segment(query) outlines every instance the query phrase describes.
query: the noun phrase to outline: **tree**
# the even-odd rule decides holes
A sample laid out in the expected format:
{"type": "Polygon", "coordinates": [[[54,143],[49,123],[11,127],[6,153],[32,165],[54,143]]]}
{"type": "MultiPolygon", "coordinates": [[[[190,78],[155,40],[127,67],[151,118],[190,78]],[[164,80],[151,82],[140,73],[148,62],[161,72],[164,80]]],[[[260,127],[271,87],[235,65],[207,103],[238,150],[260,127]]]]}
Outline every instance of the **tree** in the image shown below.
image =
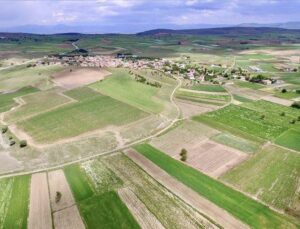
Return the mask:
{"type": "Polygon", "coordinates": [[[6,133],[8,131],[8,127],[7,126],[3,126],[5,127],[2,127],[2,134],[6,133]]]}
{"type": "Polygon", "coordinates": [[[264,113],[263,116],[262,114],[260,118],[263,120],[265,117],[264,113]]]}
{"type": "Polygon", "coordinates": [[[287,91],[288,90],[284,88],[280,91],[283,93],[286,93],[287,91]]]}
{"type": "Polygon", "coordinates": [[[182,161],[186,161],[187,159],[187,150],[183,148],[180,153],[181,158],[179,159],[182,161]]]}
{"type": "Polygon", "coordinates": [[[57,191],[56,193],[55,202],[58,203],[61,199],[62,195],[61,192],[57,191]]]}
{"type": "Polygon", "coordinates": [[[20,144],[20,148],[23,148],[27,146],[27,141],[25,140],[21,140],[19,146],[20,144]]]}
{"type": "Polygon", "coordinates": [[[280,116],[285,116],[285,112],[281,112],[280,116]]]}

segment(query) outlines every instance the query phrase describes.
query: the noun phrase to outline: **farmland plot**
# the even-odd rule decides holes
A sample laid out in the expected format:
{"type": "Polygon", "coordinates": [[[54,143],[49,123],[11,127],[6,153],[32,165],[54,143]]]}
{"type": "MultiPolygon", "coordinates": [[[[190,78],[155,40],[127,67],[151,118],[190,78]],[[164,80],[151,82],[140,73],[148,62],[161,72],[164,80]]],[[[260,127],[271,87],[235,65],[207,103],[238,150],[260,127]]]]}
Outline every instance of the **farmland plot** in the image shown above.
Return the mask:
{"type": "Polygon", "coordinates": [[[141,227],[141,228],[148,229],[162,229],[164,228],[161,224],[155,217],[146,207],[135,195],[131,190],[127,188],[123,188],[118,191],[119,196],[129,209],[138,222],[141,227]]]}
{"type": "Polygon", "coordinates": [[[93,197],[80,202],[79,207],[82,215],[88,228],[100,228],[109,229],[130,228],[135,229],[140,227],[135,220],[131,214],[126,206],[115,192],[111,191],[112,192],[107,192],[98,196],[93,197]]]}
{"type": "Polygon", "coordinates": [[[124,186],[130,188],[137,197],[161,223],[166,228],[214,228],[214,225],[196,211],[178,198],[158,183],[128,158],[122,154],[116,154],[104,158],[105,164],[111,168],[124,182],[124,186]]]}
{"type": "Polygon", "coordinates": [[[285,150],[275,146],[269,146],[263,149],[239,166],[233,169],[220,178],[240,189],[253,195],[276,208],[284,210],[290,208],[292,209],[300,204],[297,194],[298,185],[300,174],[300,156],[296,153],[285,150]]]}
{"type": "Polygon", "coordinates": [[[21,176],[17,177],[0,180],[0,184],[1,191],[0,194],[0,228],[10,228],[23,229],[27,228],[28,209],[29,197],[29,190],[30,176],[21,176]]]}
{"type": "Polygon", "coordinates": [[[54,222],[54,228],[57,229],[85,229],[85,226],[81,218],[80,214],[76,205],[69,207],[56,212],[53,214],[54,222]]]}
{"type": "Polygon", "coordinates": [[[53,80],[58,86],[69,89],[75,88],[87,85],[103,79],[107,76],[111,74],[111,73],[103,69],[98,68],[98,69],[91,68],[89,69],[85,68],[81,69],[80,68],[78,69],[70,70],[68,69],[55,75],[53,78],[53,80]]]}
{"type": "Polygon", "coordinates": [[[276,139],[275,142],[276,144],[281,145],[288,148],[295,150],[300,151],[300,131],[298,130],[291,129],[285,132],[276,139]]]}
{"type": "Polygon", "coordinates": [[[25,119],[34,115],[48,111],[48,110],[56,108],[65,104],[69,102],[74,101],[69,98],[60,94],[53,90],[49,90],[51,91],[46,91],[40,92],[30,95],[24,96],[18,100],[21,100],[21,106],[6,114],[5,117],[5,121],[9,123],[10,123],[25,119]]]}
{"type": "Polygon", "coordinates": [[[135,147],[138,151],[169,174],[204,197],[230,213],[238,219],[254,228],[270,227],[273,228],[295,228],[299,227],[300,222],[297,220],[288,216],[273,211],[268,207],[227,186],[220,182],[211,178],[196,170],[178,161],[173,159],[162,152],[148,145],[144,144],[145,145],[139,145],[135,147]]]}
{"type": "Polygon", "coordinates": [[[55,170],[57,171],[52,171],[48,173],[48,178],[50,194],[50,198],[52,211],[57,211],[71,206],[75,204],[75,200],[74,199],[71,191],[66,179],[63,171],[61,170],[55,170]],[[60,193],[61,197],[58,202],[57,197],[58,193],[60,193]]]}
{"type": "Polygon", "coordinates": [[[47,177],[46,173],[36,173],[38,174],[33,174],[31,179],[30,196],[30,202],[28,224],[28,228],[31,229],[52,229],[52,218],[50,204],[49,193],[48,188],[47,177]]]}
{"type": "Polygon", "coordinates": [[[112,125],[120,126],[126,124],[146,116],[148,114],[136,108],[116,100],[110,97],[104,96],[99,95],[90,99],[75,103],[69,104],[57,109],[33,117],[19,123],[18,126],[19,127],[33,137],[36,142],[43,143],[55,142],[60,139],[65,138],[73,137],[88,131],[91,131],[112,125]]]}

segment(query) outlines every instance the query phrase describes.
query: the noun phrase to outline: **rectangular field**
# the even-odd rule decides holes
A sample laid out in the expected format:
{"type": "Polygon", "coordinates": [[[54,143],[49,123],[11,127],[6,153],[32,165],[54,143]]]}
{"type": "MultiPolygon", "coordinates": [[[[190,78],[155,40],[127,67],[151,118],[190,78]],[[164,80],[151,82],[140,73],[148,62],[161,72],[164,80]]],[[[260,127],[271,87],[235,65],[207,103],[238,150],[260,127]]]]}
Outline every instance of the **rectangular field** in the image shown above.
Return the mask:
{"type": "Polygon", "coordinates": [[[47,178],[47,174],[45,173],[36,173],[38,174],[33,174],[31,179],[30,194],[30,199],[28,225],[28,229],[52,229],[53,225],[52,224],[52,217],[50,203],[48,185],[47,178]]]}
{"type": "Polygon", "coordinates": [[[36,142],[43,143],[55,142],[60,139],[73,137],[88,131],[91,131],[112,125],[120,126],[147,116],[148,114],[136,108],[107,96],[104,96],[99,94],[99,95],[90,99],[75,103],[69,104],[54,110],[41,114],[20,122],[17,126],[29,134],[36,142]]]}
{"type": "Polygon", "coordinates": [[[54,224],[54,228],[57,229],[85,229],[85,226],[81,218],[80,214],[76,205],[74,205],[74,206],[63,209],[57,212],[54,212],[53,214],[54,224]]]}
{"type": "Polygon", "coordinates": [[[283,210],[295,207],[300,206],[300,201],[297,197],[297,189],[299,189],[300,165],[300,156],[296,153],[273,146],[268,146],[268,147],[258,152],[249,159],[239,166],[226,173],[221,179],[235,186],[240,189],[253,195],[267,203],[275,207],[283,210]]]}
{"type": "Polygon", "coordinates": [[[273,211],[266,206],[225,185],[182,163],[170,157],[150,146],[151,145],[139,145],[135,147],[138,151],[157,165],[171,175],[204,197],[227,211],[240,220],[254,228],[260,228],[264,227],[271,228],[278,228],[289,227],[294,228],[300,225],[300,222],[286,216],[273,211]]]}
{"type": "Polygon", "coordinates": [[[81,169],[78,165],[73,165],[64,168],[64,172],[73,194],[76,201],[77,202],[81,201],[90,197],[94,195],[94,193],[93,189],[90,184],[86,175],[81,169]]]}
{"type": "Polygon", "coordinates": [[[128,228],[132,229],[136,228],[140,228],[140,227],[135,220],[126,206],[115,192],[111,191],[98,196],[95,196],[91,198],[87,199],[83,201],[79,204],[80,211],[88,228],[96,228],[111,229],[128,228]]]}
{"type": "Polygon", "coordinates": [[[148,112],[157,113],[161,112],[163,109],[163,105],[157,96],[157,95],[160,90],[164,90],[164,88],[158,88],[154,87],[135,81],[132,76],[128,72],[128,70],[122,69],[114,69],[111,76],[101,82],[96,83],[90,86],[94,89],[105,95],[111,96],[111,97],[141,109],[148,112]]]}
{"type": "Polygon", "coordinates": [[[213,225],[213,224],[184,202],[150,176],[140,167],[133,162],[133,161],[123,154],[119,154],[121,153],[106,157],[104,159],[105,164],[111,168],[124,182],[124,187],[129,188],[149,210],[161,223],[166,228],[174,228],[178,229],[183,228],[188,228],[193,229],[200,228],[204,228],[204,225],[213,225]]]}
{"type": "Polygon", "coordinates": [[[48,181],[50,193],[50,198],[52,211],[57,211],[71,206],[75,204],[75,199],[74,201],[73,195],[71,191],[65,176],[63,170],[56,170],[48,173],[48,181]],[[56,200],[57,192],[61,193],[61,197],[59,201],[57,202],[56,200]]]}
{"type": "Polygon", "coordinates": [[[288,116],[280,116],[280,111],[277,111],[277,114],[271,111],[267,112],[261,107],[256,104],[246,103],[245,106],[251,104],[251,106],[255,106],[254,109],[247,109],[249,108],[233,105],[231,105],[219,110],[212,112],[199,116],[193,118],[194,120],[203,122],[212,126],[233,132],[242,132],[265,139],[273,140],[285,131],[290,127],[289,120],[288,116]]]}
{"type": "Polygon", "coordinates": [[[276,144],[281,145],[288,148],[295,150],[300,151],[300,131],[294,130],[295,129],[291,129],[285,132],[276,139],[275,142],[276,144]]]}
{"type": "Polygon", "coordinates": [[[21,106],[5,115],[5,121],[10,123],[25,119],[32,116],[45,112],[48,110],[53,109],[64,104],[72,101],[71,99],[65,96],[59,94],[55,91],[50,90],[52,91],[44,91],[32,94],[32,95],[23,96],[21,99],[23,104],[21,106]]]}
{"type": "Polygon", "coordinates": [[[190,101],[213,105],[220,106],[221,106],[228,102],[230,98],[228,95],[223,95],[205,94],[201,93],[197,91],[188,90],[184,89],[180,89],[180,90],[176,92],[176,98],[190,101]]]}
{"type": "Polygon", "coordinates": [[[141,227],[141,228],[148,229],[164,229],[164,228],[154,215],[149,211],[146,207],[138,198],[129,188],[123,188],[118,191],[118,194],[121,199],[126,205],[133,215],[138,222],[141,227]]]}
{"type": "Polygon", "coordinates": [[[69,89],[75,88],[87,85],[103,79],[107,76],[111,74],[111,73],[103,69],[97,68],[84,68],[82,69],[76,69],[72,70],[68,69],[55,75],[53,78],[53,80],[58,86],[69,89]]]}
{"type": "Polygon", "coordinates": [[[15,101],[13,99],[17,97],[23,96],[27,94],[33,93],[38,91],[38,89],[31,87],[25,87],[13,92],[11,92],[3,94],[0,93],[0,113],[3,112],[10,110],[12,107],[17,105],[15,101]]]}
{"type": "Polygon", "coordinates": [[[0,180],[0,190],[1,188],[0,197],[0,227],[2,228],[27,229],[27,221],[29,208],[28,205],[29,204],[30,176],[19,176],[17,177],[4,179],[0,180]]]}
{"type": "Polygon", "coordinates": [[[223,87],[219,85],[205,84],[199,84],[197,85],[196,85],[189,87],[189,89],[202,91],[213,92],[226,92],[226,91],[223,87]]]}

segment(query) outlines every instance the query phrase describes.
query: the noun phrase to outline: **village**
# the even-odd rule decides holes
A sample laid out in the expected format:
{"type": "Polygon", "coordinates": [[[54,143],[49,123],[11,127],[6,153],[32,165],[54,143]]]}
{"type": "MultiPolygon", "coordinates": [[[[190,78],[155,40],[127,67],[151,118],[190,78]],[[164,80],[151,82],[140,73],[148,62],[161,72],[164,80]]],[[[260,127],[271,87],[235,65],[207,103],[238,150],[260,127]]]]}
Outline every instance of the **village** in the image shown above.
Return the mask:
{"type": "Polygon", "coordinates": [[[40,65],[53,65],[57,64],[69,67],[94,68],[127,68],[134,70],[149,69],[149,68],[161,71],[170,76],[175,75],[190,81],[190,83],[194,83],[209,82],[215,84],[224,84],[229,80],[233,80],[248,81],[268,85],[281,83],[274,78],[263,76],[262,71],[255,68],[252,72],[253,66],[250,66],[250,71],[245,69],[237,68],[215,64],[208,65],[196,64],[191,64],[186,57],[180,61],[176,60],[177,61],[161,58],[163,59],[140,58],[134,55],[129,56],[122,54],[115,55],[96,55],[92,56],[90,55],[82,56],[84,55],[64,56],[43,56],[45,57],[34,64],[29,64],[28,67],[32,67],[40,65]]]}

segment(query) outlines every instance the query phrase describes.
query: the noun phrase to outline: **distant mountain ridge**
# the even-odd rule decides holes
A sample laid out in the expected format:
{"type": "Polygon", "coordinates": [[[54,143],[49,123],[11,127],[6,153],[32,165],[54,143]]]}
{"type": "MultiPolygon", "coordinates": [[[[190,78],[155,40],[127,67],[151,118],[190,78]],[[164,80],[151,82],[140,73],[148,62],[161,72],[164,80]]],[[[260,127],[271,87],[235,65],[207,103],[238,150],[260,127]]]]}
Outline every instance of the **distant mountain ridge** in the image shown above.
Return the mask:
{"type": "Polygon", "coordinates": [[[276,23],[259,24],[261,23],[244,23],[237,25],[240,27],[270,27],[275,28],[292,29],[300,29],[300,22],[296,21],[292,22],[276,23]]]}
{"type": "Polygon", "coordinates": [[[169,34],[186,35],[230,35],[234,35],[238,34],[243,35],[254,35],[258,33],[271,33],[278,32],[282,33],[286,32],[293,33],[300,33],[300,30],[291,30],[282,28],[266,27],[227,27],[223,28],[219,28],[201,29],[192,29],[180,30],[162,29],[158,29],[150,30],[135,34],[139,36],[156,35],[165,35],[169,34]]]}

